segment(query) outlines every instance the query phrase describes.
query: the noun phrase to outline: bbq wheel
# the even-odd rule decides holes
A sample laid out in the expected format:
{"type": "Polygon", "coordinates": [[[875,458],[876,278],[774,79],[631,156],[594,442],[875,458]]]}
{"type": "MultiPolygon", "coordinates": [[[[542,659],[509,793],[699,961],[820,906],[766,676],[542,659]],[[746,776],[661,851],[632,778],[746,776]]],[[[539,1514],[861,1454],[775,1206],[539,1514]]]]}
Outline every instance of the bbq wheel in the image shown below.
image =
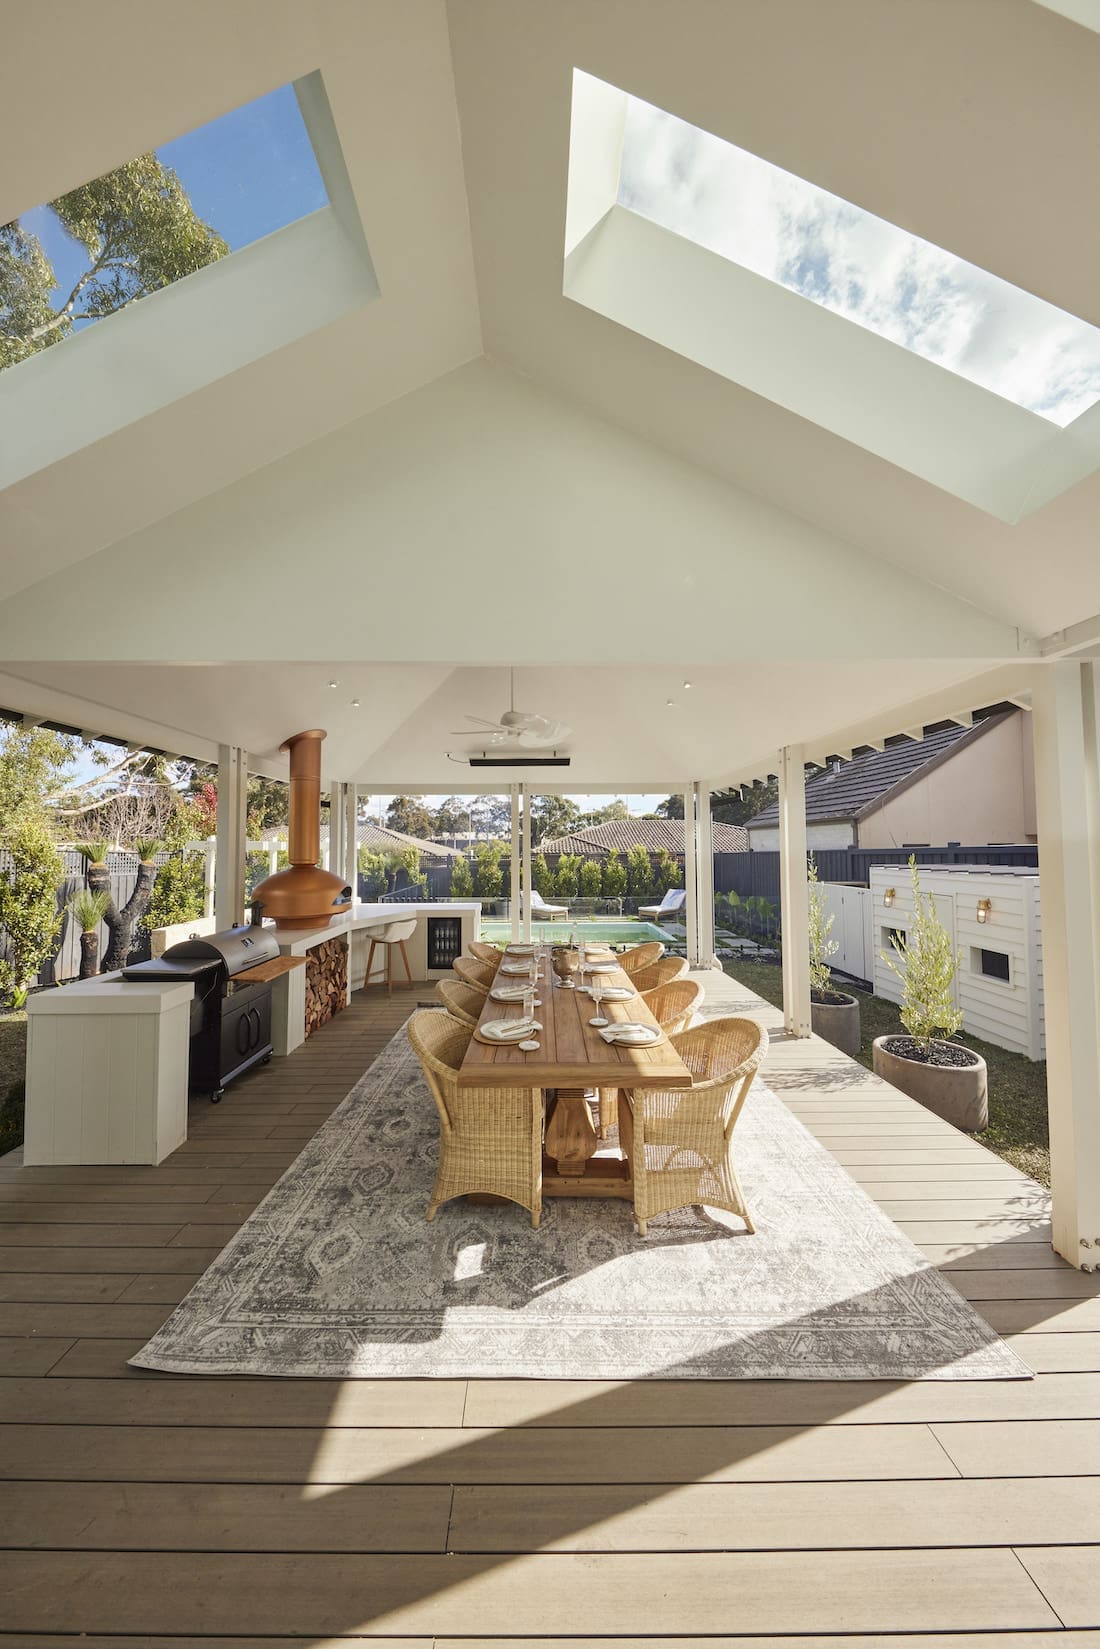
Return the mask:
{"type": "Polygon", "coordinates": [[[225,1090],[224,1088],[218,1088],[211,1093],[211,1104],[219,1104],[223,1097],[225,1090]]]}

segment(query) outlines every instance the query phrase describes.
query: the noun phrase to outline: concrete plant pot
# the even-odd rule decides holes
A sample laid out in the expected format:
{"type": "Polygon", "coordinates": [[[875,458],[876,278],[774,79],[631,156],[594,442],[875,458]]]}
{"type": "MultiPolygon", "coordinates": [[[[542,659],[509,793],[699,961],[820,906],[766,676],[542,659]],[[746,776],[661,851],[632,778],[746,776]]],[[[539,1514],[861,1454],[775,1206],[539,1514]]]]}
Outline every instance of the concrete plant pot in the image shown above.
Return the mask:
{"type": "Polygon", "coordinates": [[[811,1026],[814,1033],[851,1057],[857,1056],[861,1047],[860,1009],[858,999],[845,993],[837,991],[836,995],[843,999],[834,1003],[816,1002],[811,997],[811,1026]]]}
{"type": "Polygon", "coordinates": [[[971,1050],[965,1050],[973,1061],[964,1065],[934,1065],[893,1052],[885,1044],[899,1040],[900,1032],[877,1038],[873,1044],[873,1069],[876,1074],[957,1128],[969,1132],[981,1132],[988,1125],[987,1063],[971,1050]]]}

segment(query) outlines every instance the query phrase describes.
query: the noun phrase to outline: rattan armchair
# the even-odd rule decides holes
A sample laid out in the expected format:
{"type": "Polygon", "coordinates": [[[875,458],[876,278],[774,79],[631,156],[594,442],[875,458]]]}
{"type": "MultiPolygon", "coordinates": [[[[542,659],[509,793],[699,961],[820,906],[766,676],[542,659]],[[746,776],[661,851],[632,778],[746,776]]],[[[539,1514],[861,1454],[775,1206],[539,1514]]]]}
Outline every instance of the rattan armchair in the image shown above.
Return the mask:
{"type": "MultiPolygon", "coordinates": [[[[638,994],[666,1034],[672,1036],[688,1028],[694,1013],[705,994],[703,986],[697,981],[683,978],[638,994]]],[[[606,1138],[610,1129],[618,1120],[618,1088],[600,1088],[599,1093],[599,1129],[601,1137],[606,1138]]]]}
{"type": "Polygon", "coordinates": [[[631,975],[631,983],[640,994],[684,978],[689,972],[686,958],[669,956],[663,957],[631,975]]]}
{"type": "Polygon", "coordinates": [[[473,987],[455,980],[443,979],[436,984],[436,994],[450,1015],[471,1030],[477,1025],[486,1000],[485,995],[473,987]]]}
{"type": "Polygon", "coordinates": [[[542,1193],[543,1094],[536,1088],[460,1088],[455,1079],[469,1044],[471,1031],[439,1010],[421,1010],[411,1016],[407,1028],[409,1040],[421,1064],[440,1117],[439,1165],[426,1217],[432,1221],[441,1204],[470,1193],[492,1194],[513,1201],[530,1211],[532,1227],[539,1226],[542,1193]]]}
{"type": "Polygon", "coordinates": [[[636,945],[621,953],[617,959],[620,967],[633,979],[639,971],[656,962],[663,955],[664,945],[659,941],[651,941],[636,945]]]}
{"type": "Polygon", "coordinates": [[[480,992],[483,996],[487,995],[496,971],[494,967],[472,958],[458,957],[453,964],[453,972],[460,981],[480,992]]]}
{"type": "Polygon", "coordinates": [[[470,956],[495,969],[498,967],[503,955],[503,951],[500,947],[481,941],[471,941],[468,947],[470,956]]]}
{"type": "Polygon", "coordinates": [[[634,1208],[639,1234],[646,1235],[648,1220],[660,1213],[686,1206],[707,1205],[739,1214],[750,1234],[755,1230],[735,1171],[731,1146],[732,1134],[755,1075],[768,1049],[767,1032],[752,1020],[730,1017],[711,1020],[672,1039],[677,1051],[692,1074],[695,1083],[690,1090],[667,1092],[635,1088],[627,1093],[619,1117],[620,1139],[632,1165],[634,1208]]]}

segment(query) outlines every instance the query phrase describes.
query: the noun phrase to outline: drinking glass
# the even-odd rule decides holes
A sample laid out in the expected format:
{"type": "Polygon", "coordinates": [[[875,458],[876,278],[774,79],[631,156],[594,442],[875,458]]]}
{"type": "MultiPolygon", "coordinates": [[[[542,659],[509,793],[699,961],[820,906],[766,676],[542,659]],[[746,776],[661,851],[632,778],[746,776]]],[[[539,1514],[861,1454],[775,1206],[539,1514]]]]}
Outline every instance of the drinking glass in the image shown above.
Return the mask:
{"type": "Polygon", "coordinates": [[[589,1020],[589,1024],[594,1027],[606,1027],[609,1023],[608,1019],[602,1015],[601,1008],[605,985],[604,980],[598,972],[591,976],[590,985],[590,992],[596,1011],[596,1016],[589,1020]]]}
{"type": "Polygon", "coordinates": [[[529,963],[529,975],[531,983],[530,995],[534,1007],[542,1004],[536,993],[540,974],[540,959],[537,952],[531,955],[529,963]]]}

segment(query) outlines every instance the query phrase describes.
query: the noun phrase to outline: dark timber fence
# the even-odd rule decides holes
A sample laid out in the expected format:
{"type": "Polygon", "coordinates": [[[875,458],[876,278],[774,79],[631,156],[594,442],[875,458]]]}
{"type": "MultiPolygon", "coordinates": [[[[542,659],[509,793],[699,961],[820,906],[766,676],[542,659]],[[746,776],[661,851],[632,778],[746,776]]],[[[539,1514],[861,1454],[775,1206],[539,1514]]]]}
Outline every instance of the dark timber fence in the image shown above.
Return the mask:
{"type": "MultiPolygon", "coordinates": [[[[911,854],[919,865],[975,865],[1038,867],[1038,847],[1033,844],[978,846],[954,845],[942,847],[886,849],[872,848],[831,849],[814,851],[821,881],[869,885],[869,871],[872,866],[895,865],[906,866],[911,854]]],[[[721,853],[714,856],[715,890],[721,892],[734,891],[743,898],[764,897],[775,903],[779,901],[779,855],[777,851],[747,852],[721,853]]]]}

